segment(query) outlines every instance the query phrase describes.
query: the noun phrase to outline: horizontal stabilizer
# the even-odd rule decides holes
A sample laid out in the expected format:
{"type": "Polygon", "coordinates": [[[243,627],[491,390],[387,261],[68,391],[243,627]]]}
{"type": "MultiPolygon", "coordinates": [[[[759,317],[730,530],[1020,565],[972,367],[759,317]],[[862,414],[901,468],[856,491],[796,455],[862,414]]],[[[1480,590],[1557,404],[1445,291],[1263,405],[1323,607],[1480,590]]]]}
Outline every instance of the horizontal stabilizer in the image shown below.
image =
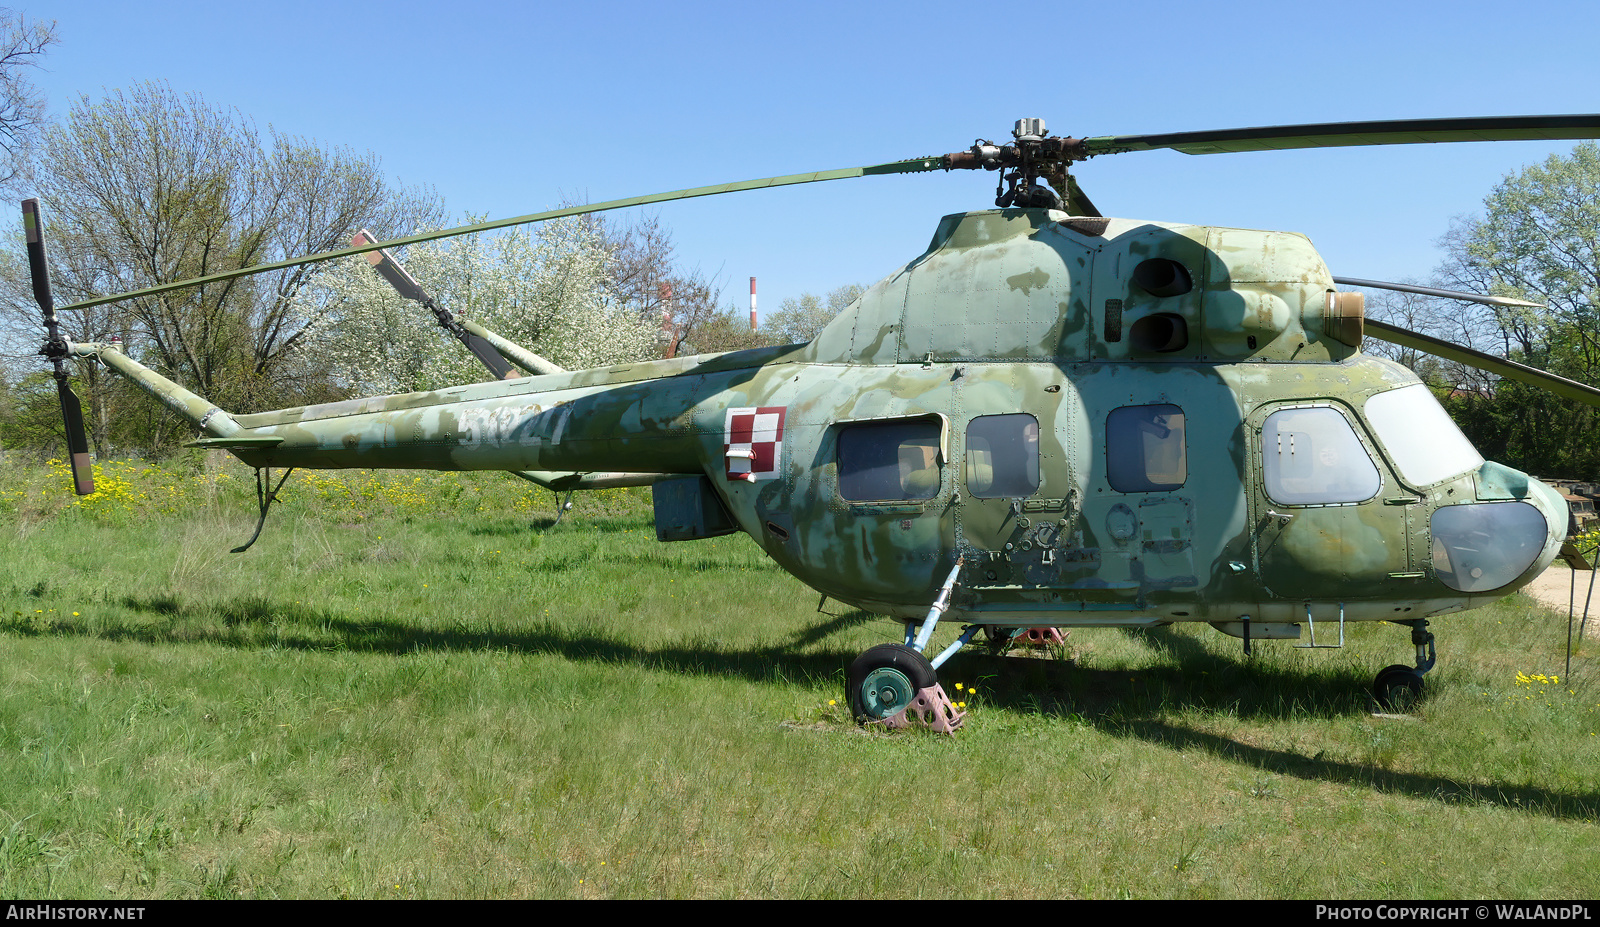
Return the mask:
{"type": "Polygon", "coordinates": [[[185,447],[208,449],[256,449],[272,447],[283,443],[284,439],[280,436],[252,437],[236,436],[238,437],[217,437],[201,438],[185,443],[185,447]]]}
{"type": "Polygon", "coordinates": [[[554,491],[585,490],[653,485],[663,480],[681,478],[678,474],[623,472],[577,472],[520,470],[509,473],[554,491]]]}

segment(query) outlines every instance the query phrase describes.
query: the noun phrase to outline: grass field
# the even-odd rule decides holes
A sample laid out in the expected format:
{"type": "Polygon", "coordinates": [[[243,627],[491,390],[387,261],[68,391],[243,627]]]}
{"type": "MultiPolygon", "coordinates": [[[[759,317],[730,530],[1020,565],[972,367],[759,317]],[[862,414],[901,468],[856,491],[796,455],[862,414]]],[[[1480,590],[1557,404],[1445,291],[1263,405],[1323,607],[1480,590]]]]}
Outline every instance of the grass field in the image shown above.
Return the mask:
{"type": "Polygon", "coordinates": [[[960,654],[940,674],[948,690],[959,681],[971,715],[957,737],[864,732],[840,708],[843,669],[863,648],[900,637],[898,625],[828,604],[772,565],[742,535],[668,546],[654,542],[645,490],[585,496],[558,526],[551,494],[505,475],[295,474],[253,550],[229,554],[255,527],[250,470],[201,457],[169,466],[107,465],[100,495],[75,504],[59,467],[0,464],[0,895],[7,897],[356,897],[1592,898],[1600,893],[1600,694],[1589,642],[1563,671],[1566,619],[1516,595],[1492,608],[1436,621],[1440,655],[1429,698],[1411,718],[1374,717],[1366,689],[1378,667],[1411,660],[1408,631],[1389,625],[1352,627],[1345,650],[1308,651],[1266,642],[1251,659],[1210,628],[1073,632],[1058,659],[960,654]]]}

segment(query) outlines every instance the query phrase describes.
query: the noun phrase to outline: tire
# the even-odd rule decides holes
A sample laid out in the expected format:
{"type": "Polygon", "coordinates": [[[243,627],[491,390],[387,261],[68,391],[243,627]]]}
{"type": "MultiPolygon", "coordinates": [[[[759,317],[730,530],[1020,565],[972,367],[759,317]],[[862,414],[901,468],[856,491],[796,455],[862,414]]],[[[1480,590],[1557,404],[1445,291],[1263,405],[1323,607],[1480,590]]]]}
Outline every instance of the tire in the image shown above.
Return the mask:
{"type": "Polygon", "coordinates": [[[918,691],[936,683],[936,673],[926,657],[909,647],[901,644],[882,644],[869,649],[852,662],[847,672],[847,700],[855,720],[862,722],[883,720],[903,711],[918,691]]]}
{"type": "Polygon", "coordinates": [[[1374,696],[1381,707],[1389,711],[1401,713],[1410,712],[1422,699],[1426,690],[1422,675],[1410,666],[1396,664],[1388,667],[1378,673],[1374,685],[1374,696]]]}

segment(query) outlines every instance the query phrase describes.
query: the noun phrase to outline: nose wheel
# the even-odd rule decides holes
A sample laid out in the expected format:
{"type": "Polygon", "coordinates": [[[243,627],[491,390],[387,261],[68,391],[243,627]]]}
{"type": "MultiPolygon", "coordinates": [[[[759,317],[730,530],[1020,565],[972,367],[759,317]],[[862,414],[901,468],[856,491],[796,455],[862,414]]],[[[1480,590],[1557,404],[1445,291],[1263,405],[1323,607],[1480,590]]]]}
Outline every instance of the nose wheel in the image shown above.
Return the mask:
{"type": "Polygon", "coordinates": [[[1396,664],[1387,667],[1378,673],[1373,688],[1374,695],[1380,706],[1389,711],[1401,713],[1408,712],[1420,702],[1424,693],[1423,675],[1411,666],[1396,664]]]}
{"type": "Polygon", "coordinates": [[[1435,637],[1427,629],[1427,620],[1397,622],[1409,626],[1412,632],[1412,641],[1416,651],[1416,666],[1397,664],[1386,667],[1378,673],[1373,686],[1373,694],[1379,705],[1386,710],[1401,713],[1410,711],[1419,704],[1425,693],[1423,676],[1436,662],[1435,637]]]}

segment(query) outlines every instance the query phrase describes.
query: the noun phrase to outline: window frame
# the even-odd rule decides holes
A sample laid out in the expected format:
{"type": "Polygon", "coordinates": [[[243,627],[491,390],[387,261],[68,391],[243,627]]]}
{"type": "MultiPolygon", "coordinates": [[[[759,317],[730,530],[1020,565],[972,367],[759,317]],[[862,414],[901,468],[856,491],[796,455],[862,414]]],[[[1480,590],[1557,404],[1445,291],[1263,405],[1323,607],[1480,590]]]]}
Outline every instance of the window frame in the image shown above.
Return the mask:
{"type": "MultiPolygon", "coordinates": [[[[1042,455],[1040,447],[1040,424],[1038,418],[1029,412],[1019,411],[1015,412],[995,413],[975,416],[968,420],[963,437],[962,482],[967,492],[977,499],[1008,499],[1027,498],[1037,494],[1042,484],[1042,455]],[[1023,468],[1024,478],[1031,475],[1032,485],[1025,493],[996,493],[989,490],[981,492],[975,489],[972,477],[973,427],[977,423],[988,420],[1026,418],[1033,428],[1033,458],[1030,466],[1025,462],[1023,468]]],[[[988,485],[992,488],[996,480],[995,465],[991,459],[991,477],[988,485]]],[[[991,436],[979,435],[986,445],[991,445],[991,436]]],[[[1026,424],[1021,433],[1022,440],[1026,442],[1026,424]]],[[[992,444],[988,453],[993,454],[992,444]]]]}

